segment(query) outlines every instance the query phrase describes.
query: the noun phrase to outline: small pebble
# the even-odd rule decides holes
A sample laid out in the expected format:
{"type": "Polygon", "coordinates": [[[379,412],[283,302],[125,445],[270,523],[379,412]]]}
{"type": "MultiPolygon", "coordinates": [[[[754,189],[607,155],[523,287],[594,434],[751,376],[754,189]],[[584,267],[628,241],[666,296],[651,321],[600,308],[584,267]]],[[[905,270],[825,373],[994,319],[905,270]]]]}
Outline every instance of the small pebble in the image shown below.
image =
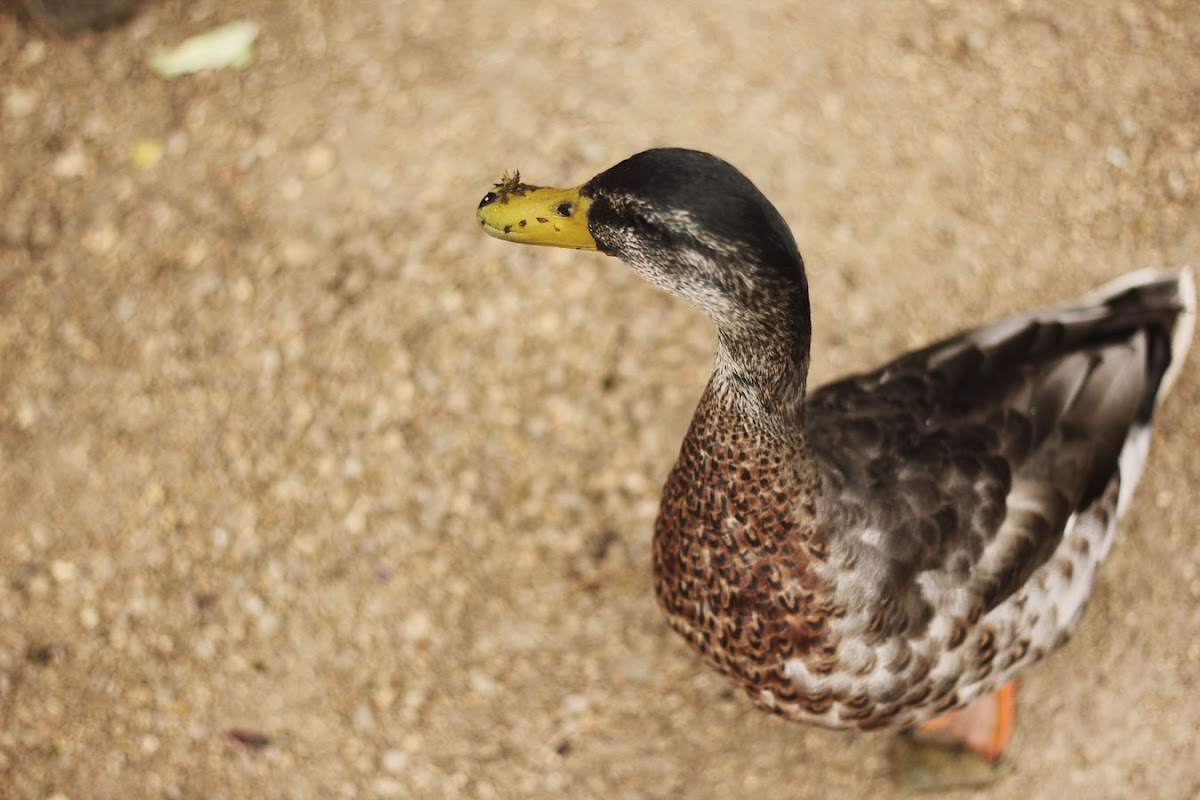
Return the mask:
{"type": "Polygon", "coordinates": [[[381,760],[381,765],[385,771],[395,774],[404,771],[408,763],[408,755],[404,751],[393,749],[385,751],[381,760]]]}
{"type": "Polygon", "coordinates": [[[119,232],[113,224],[103,223],[84,232],[82,242],[84,248],[94,255],[101,256],[110,252],[116,245],[119,240],[119,232]]]}
{"type": "Polygon", "coordinates": [[[98,612],[95,608],[88,606],[80,610],[80,624],[86,630],[93,630],[99,625],[100,619],[98,612]]]}
{"type": "Polygon", "coordinates": [[[20,65],[26,67],[34,67],[39,65],[45,60],[47,53],[47,46],[45,40],[39,39],[31,39],[23,49],[20,55],[20,65]]]}
{"type": "Polygon", "coordinates": [[[16,421],[20,430],[28,430],[34,426],[38,420],[39,414],[36,406],[31,402],[27,400],[19,400],[15,412],[16,421]]]}
{"type": "Polygon", "coordinates": [[[12,118],[20,118],[28,116],[34,112],[39,102],[38,96],[34,91],[20,87],[13,87],[5,94],[4,103],[5,113],[12,118]]]}
{"type": "Polygon", "coordinates": [[[55,158],[52,167],[52,171],[55,176],[64,179],[73,179],[82,177],[89,172],[89,158],[80,145],[74,144],[55,158]]]}
{"type": "Polygon", "coordinates": [[[59,584],[64,584],[72,582],[78,577],[78,569],[74,563],[63,560],[56,560],[51,563],[50,570],[51,577],[59,584]]]}
{"type": "Polygon", "coordinates": [[[410,641],[414,642],[426,639],[429,637],[432,631],[432,623],[428,615],[423,611],[416,611],[408,616],[408,617],[402,624],[401,630],[404,636],[410,641]]]}
{"type": "Polygon", "coordinates": [[[332,149],[324,145],[319,145],[310,149],[305,155],[304,164],[305,175],[309,178],[317,178],[329,173],[335,163],[335,155],[332,149]]]}
{"type": "Polygon", "coordinates": [[[240,303],[246,303],[253,299],[254,295],[254,286],[252,282],[244,276],[239,276],[234,282],[232,288],[232,295],[235,300],[240,303]]]}
{"type": "Polygon", "coordinates": [[[368,732],[374,729],[376,722],[375,714],[368,703],[362,702],[354,709],[352,722],[355,729],[361,732],[368,732]]]}
{"type": "Polygon", "coordinates": [[[135,141],[132,149],[131,158],[134,165],[140,169],[145,170],[151,169],[161,161],[166,151],[166,147],[162,140],[150,138],[143,138],[135,141]]]}
{"type": "Polygon", "coordinates": [[[1173,169],[1168,172],[1167,181],[1168,194],[1174,201],[1180,201],[1186,198],[1187,194],[1187,188],[1185,179],[1181,170],[1177,169],[1173,169]]]}

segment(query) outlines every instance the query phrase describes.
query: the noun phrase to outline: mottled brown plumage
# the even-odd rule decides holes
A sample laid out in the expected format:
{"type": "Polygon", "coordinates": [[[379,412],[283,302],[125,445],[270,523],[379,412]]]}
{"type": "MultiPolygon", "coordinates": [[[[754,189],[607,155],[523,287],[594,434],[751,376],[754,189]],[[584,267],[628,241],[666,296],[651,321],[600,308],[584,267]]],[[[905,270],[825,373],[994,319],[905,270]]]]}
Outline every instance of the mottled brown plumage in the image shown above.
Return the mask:
{"type": "MultiPolygon", "coordinates": [[[[1072,305],[1017,315],[908,354],[872,372],[807,392],[810,336],[808,289],[802,261],[783,219],[743,175],[711,155],[681,150],[657,150],[635,155],[574,191],[548,193],[564,222],[551,232],[519,240],[600,249],[704,311],[718,327],[718,352],[714,370],[665,487],[653,547],[656,590],[669,622],[705,660],[743,686],[757,705],[796,720],[863,729],[910,726],[988,694],[1065,642],[1078,626],[1099,565],[1144,463],[1154,405],[1173,380],[1191,340],[1196,301],[1190,272],[1134,273],[1072,305]],[[586,232],[570,229],[580,215],[586,215],[586,232]]],[[[543,190],[525,186],[522,207],[506,209],[504,196],[489,193],[478,211],[485,230],[502,237],[522,227],[543,190]]]]}

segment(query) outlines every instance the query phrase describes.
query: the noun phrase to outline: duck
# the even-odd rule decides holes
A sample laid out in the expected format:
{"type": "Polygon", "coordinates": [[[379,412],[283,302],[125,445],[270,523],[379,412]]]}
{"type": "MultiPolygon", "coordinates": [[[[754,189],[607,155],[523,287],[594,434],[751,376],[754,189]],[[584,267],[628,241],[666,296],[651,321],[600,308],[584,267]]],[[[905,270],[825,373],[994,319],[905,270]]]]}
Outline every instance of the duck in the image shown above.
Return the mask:
{"type": "Polygon", "coordinates": [[[717,329],[714,365],[664,488],[652,540],[655,595],[670,625],[704,661],[742,687],[755,706],[790,720],[839,729],[915,731],[994,761],[1007,748],[1014,720],[1014,677],[1061,648],[1078,628],[1121,517],[1146,464],[1155,409],[1176,380],[1192,339],[1197,307],[1191,268],[1134,271],[1063,305],[1016,313],[901,355],[881,366],[813,389],[808,386],[812,337],[810,297],[804,262],[786,221],[757,187],[734,166],[706,152],[663,147],[635,154],[573,189],[525,185],[518,173],[495,184],[477,206],[477,221],[487,234],[511,242],[595,251],[618,258],[645,280],[697,307],[717,329]]]}

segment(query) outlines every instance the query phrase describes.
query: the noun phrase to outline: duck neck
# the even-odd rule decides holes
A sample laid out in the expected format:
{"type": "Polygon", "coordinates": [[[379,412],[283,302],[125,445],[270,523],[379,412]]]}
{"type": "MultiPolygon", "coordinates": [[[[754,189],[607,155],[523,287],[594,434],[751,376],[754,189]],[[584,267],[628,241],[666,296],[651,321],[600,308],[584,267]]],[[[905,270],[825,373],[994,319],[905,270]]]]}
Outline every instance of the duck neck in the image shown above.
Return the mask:
{"type": "Polygon", "coordinates": [[[803,412],[809,361],[811,333],[807,292],[799,292],[792,302],[736,326],[718,326],[718,350],[714,371],[714,383],[725,390],[729,401],[740,405],[747,413],[781,423],[785,430],[800,431],[803,426],[803,412]]]}

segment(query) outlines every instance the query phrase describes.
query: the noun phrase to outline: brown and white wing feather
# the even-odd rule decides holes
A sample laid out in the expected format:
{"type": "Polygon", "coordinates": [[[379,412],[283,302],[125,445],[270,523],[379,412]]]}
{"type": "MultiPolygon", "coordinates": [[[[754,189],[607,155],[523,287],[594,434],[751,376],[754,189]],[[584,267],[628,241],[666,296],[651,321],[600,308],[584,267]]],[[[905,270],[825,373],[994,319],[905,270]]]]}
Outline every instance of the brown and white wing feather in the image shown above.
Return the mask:
{"type": "Polygon", "coordinates": [[[812,392],[806,404],[807,429],[823,469],[823,518],[835,529],[829,567],[837,579],[839,600],[849,610],[833,633],[851,648],[862,646],[903,652],[896,669],[877,668],[871,691],[886,699],[912,681],[933,698],[926,713],[897,715],[897,722],[913,721],[970,700],[1002,684],[1013,672],[1062,644],[1078,625],[1099,561],[1108,550],[1114,521],[1140,475],[1147,448],[1150,416],[1163,389],[1168,388],[1191,342],[1196,299],[1190,271],[1134,274],[1071,305],[1013,316],[912,353],[874,372],[853,377],[812,392]]]}

